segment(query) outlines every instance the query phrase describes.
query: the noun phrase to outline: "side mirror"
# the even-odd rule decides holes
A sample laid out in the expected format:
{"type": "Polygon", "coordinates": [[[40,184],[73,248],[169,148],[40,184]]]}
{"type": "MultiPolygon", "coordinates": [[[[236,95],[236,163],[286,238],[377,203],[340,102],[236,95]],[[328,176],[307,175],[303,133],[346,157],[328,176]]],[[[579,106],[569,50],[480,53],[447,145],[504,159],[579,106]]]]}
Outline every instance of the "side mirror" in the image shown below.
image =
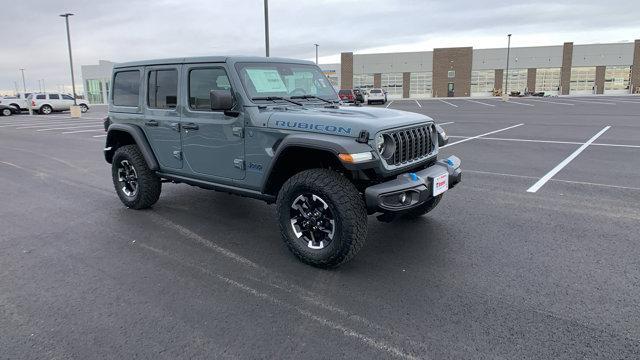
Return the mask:
{"type": "Polygon", "coordinates": [[[445,131],[440,125],[436,124],[435,125],[438,136],[438,146],[441,147],[447,144],[449,140],[449,138],[445,131]]]}
{"type": "Polygon", "coordinates": [[[216,111],[227,111],[232,109],[234,104],[233,103],[233,97],[230,90],[210,90],[210,96],[211,110],[216,111]]]}

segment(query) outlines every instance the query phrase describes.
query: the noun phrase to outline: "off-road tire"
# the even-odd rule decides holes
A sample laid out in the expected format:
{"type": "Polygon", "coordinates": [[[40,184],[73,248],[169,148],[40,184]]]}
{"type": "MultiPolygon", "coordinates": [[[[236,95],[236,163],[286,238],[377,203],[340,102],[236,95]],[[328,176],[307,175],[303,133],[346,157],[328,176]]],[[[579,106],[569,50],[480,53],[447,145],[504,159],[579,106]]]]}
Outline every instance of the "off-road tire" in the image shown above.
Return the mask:
{"type": "Polygon", "coordinates": [[[416,219],[428,213],[434,209],[438,205],[444,195],[442,194],[434,197],[428,200],[424,203],[404,213],[403,212],[403,217],[410,219],[416,219]]]}
{"type": "Polygon", "coordinates": [[[148,166],[144,158],[137,145],[127,145],[119,148],[115,151],[112,162],[112,178],[115,189],[120,199],[125,206],[132,209],[142,209],[149,208],[158,201],[161,191],[161,180],[148,166]],[[127,196],[121,187],[118,177],[118,168],[124,159],[134,168],[137,175],[137,190],[133,196],[127,196]]]}
{"type": "Polygon", "coordinates": [[[282,238],[292,253],[303,262],[321,268],[333,268],[349,261],[357,254],[364,244],[367,236],[367,212],[362,196],[351,182],[343,176],[334,171],[326,169],[313,169],[300,172],[287,180],[280,190],[277,199],[277,212],[282,238]],[[325,247],[319,250],[311,249],[302,241],[296,237],[291,224],[290,208],[295,198],[303,193],[312,193],[322,198],[328,205],[334,217],[335,223],[335,235],[331,242],[325,247]]]}

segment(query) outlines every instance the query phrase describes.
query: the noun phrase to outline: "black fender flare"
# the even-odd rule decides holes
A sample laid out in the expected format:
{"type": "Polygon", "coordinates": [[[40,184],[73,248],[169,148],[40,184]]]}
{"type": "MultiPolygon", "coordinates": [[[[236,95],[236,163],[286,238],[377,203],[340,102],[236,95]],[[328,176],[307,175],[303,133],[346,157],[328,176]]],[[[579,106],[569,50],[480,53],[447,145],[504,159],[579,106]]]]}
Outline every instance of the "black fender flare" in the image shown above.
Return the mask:
{"type": "Polygon", "coordinates": [[[316,133],[295,133],[286,136],[282,139],[273,147],[274,153],[272,160],[266,170],[262,188],[263,192],[267,184],[280,157],[288,148],[297,147],[325,151],[334,155],[342,164],[347,170],[356,170],[374,167],[378,160],[378,156],[369,144],[357,142],[355,138],[342,136],[316,133]],[[364,152],[372,152],[373,155],[372,160],[356,164],[349,164],[342,162],[338,159],[338,154],[346,154],[361,153],[364,152]]]}
{"type": "Polygon", "coordinates": [[[107,130],[106,145],[104,150],[105,160],[111,164],[116,148],[113,146],[117,144],[117,132],[125,132],[131,136],[140,150],[149,168],[154,171],[159,170],[159,164],[145,135],[143,131],[139,126],[130,124],[111,124],[107,130]]]}

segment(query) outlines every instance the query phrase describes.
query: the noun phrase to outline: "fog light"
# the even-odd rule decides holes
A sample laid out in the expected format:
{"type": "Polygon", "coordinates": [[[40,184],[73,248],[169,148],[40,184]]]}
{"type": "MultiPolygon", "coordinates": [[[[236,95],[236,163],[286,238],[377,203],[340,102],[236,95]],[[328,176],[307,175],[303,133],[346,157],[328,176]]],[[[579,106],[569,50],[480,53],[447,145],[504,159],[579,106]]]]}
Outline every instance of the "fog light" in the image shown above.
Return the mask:
{"type": "Polygon", "coordinates": [[[402,193],[400,194],[398,199],[400,203],[404,204],[406,202],[407,198],[407,194],[406,193],[402,193]]]}

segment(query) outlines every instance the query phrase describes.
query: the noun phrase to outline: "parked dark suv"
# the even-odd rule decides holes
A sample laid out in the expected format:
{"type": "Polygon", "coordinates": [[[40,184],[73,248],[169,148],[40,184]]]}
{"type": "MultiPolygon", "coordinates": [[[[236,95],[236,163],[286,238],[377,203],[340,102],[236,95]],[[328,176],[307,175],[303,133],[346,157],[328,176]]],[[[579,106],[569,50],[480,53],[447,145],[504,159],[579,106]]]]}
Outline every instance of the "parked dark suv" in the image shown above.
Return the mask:
{"type": "Polygon", "coordinates": [[[182,183],[258,199],[275,204],[282,238],[293,253],[304,262],[320,267],[335,267],[353,258],[363,245],[367,236],[367,214],[379,214],[379,219],[390,222],[395,216],[418,217],[434,209],[448,189],[461,180],[460,160],[454,156],[437,161],[440,139],[438,129],[431,118],[420,114],[381,108],[340,106],[338,96],[323,72],[312,62],[285,59],[250,57],[201,57],[132,62],[114,65],[108,117],[104,120],[107,133],[104,156],[111,165],[113,184],[121,201],[130,209],[150,208],[159,198],[163,182],[182,183]]]}

